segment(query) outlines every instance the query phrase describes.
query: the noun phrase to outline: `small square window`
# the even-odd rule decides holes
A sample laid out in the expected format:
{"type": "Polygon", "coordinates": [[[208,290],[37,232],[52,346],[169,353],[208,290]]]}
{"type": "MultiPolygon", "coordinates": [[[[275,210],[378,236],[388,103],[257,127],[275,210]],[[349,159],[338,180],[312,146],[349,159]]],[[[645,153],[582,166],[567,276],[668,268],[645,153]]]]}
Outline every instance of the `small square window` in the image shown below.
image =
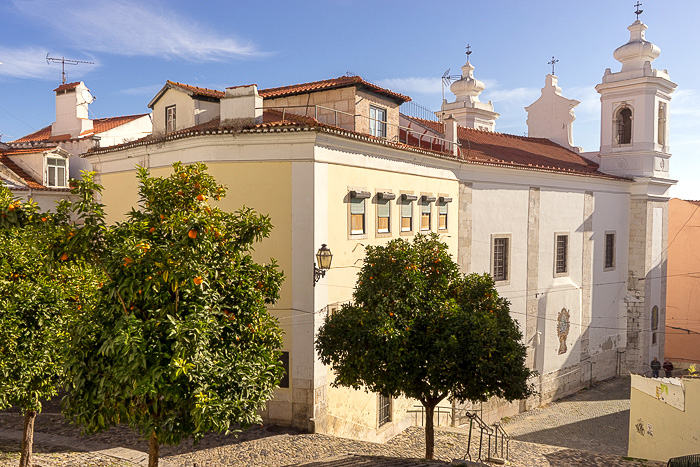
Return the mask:
{"type": "Polygon", "coordinates": [[[507,281],[509,277],[509,237],[494,237],[493,242],[493,276],[495,281],[507,281]]]}
{"type": "Polygon", "coordinates": [[[613,269],[615,266],[615,233],[605,233],[605,252],[604,269],[613,269]]]}
{"type": "Polygon", "coordinates": [[[47,186],[52,187],[67,187],[67,173],[66,169],[67,163],[66,159],[58,157],[46,157],[47,173],[47,186]]]}
{"type": "Polygon", "coordinates": [[[381,426],[391,421],[391,398],[379,394],[378,401],[378,412],[379,416],[378,419],[378,425],[381,426]]]}
{"type": "Polygon", "coordinates": [[[176,107],[175,105],[169,106],[165,108],[166,129],[166,133],[171,133],[176,131],[176,107]]]}
{"type": "Polygon", "coordinates": [[[284,369],[284,374],[282,379],[279,385],[280,388],[289,388],[289,374],[290,370],[289,361],[289,351],[283,351],[280,356],[280,361],[284,369]]]}
{"type": "Polygon", "coordinates": [[[557,234],[555,242],[555,273],[558,275],[565,275],[568,271],[568,235],[557,234]]]}
{"type": "Polygon", "coordinates": [[[370,106],[370,135],[385,138],[387,137],[387,111],[386,109],[373,106],[370,106]]]}

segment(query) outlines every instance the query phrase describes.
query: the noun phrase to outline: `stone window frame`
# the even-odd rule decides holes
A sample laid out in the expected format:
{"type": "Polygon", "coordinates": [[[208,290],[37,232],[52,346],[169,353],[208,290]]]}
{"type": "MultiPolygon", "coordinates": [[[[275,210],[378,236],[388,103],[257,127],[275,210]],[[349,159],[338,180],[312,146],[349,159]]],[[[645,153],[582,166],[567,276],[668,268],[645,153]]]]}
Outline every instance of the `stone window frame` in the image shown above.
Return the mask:
{"type": "Polygon", "coordinates": [[[348,191],[346,196],[347,212],[347,231],[348,239],[367,239],[369,230],[367,211],[367,200],[371,195],[366,187],[348,186],[348,191]],[[352,226],[352,198],[358,199],[362,199],[362,203],[364,208],[363,217],[363,229],[362,233],[353,233],[352,226]],[[355,193],[362,193],[362,197],[354,196],[355,193]]]}
{"type": "Polygon", "coordinates": [[[438,199],[436,203],[437,221],[436,227],[438,232],[446,233],[449,232],[449,226],[450,212],[449,205],[452,201],[452,197],[448,195],[444,194],[439,194],[438,199]],[[440,219],[444,214],[445,220],[445,226],[443,229],[440,225],[440,219]],[[444,206],[446,212],[443,214],[440,213],[440,208],[444,206]]]}
{"type": "Polygon", "coordinates": [[[568,231],[554,232],[553,271],[554,277],[564,277],[569,276],[569,268],[570,236],[568,231]],[[565,244],[562,258],[560,258],[559,243],[560,238],[565,238],[565,244]],[[559,265],[560,259],[563,259],[563,270],[559,270],[559,265]]]}
{"type": "Polygon", "coordinates": [[[393,233],[392,223],[393,219],[392,212],[392,200],[395,200],[397,197],[395,193],[388,189],[377,189],[374,202],[376,209],[376,217],[375,221],[376,227],[376,238],[384,238],[391,237],[393,233]],[[380,223],[379,222],[380,217],[379,212],[379,204],[385,202],[386,202],[389,211],[388,222],[388,231],[380,231],[379,228],[380,223]]]}
{"type": "Polygon", "coordinates": [[[651,338],[652,340],[651,345],[655,347],[658,343],[658,339],[657,335],[659,327],[660,311],[658,305],[654,305],[651,310],[650,315],[650,324],[651,338]]]}
{"type": "Polygon", "coordinates": [[[657,144],[663,148],[666,147],[667,134],[668,110],[668,104],[661,100],[659,100],[657,110],[657,136],[656,140],[657,144]]]}
{"type": "Polygon", "coordinates": [[[512,234],[508,233],[501,233],[499,234],[492,234],[490,244],[491,247],[490,256],[491,267],[490,268],[491,274],[494,279],[495,285],[499,286],[504,285],[509,285],[512,271],[511,270],[511,262],[512,254],[510,254],[512,249],[512,234]],[[502,279],[497,279],[495,274],[496,262],[495,254],[496,252],[496,239],[506,239],[506,244],[505,273],[505,277],[502,279]]]}
{"type": "Polygon", "coordinates": [[[396,201],[399,208],[399,236],[413,236],[415,233],[415,228],[416,224],[415,222],[414,205],[418,199],[418,196],[412,191],[404,191],[400,191],[396,201]],[[403,230],[403,219],[406,218],[403,214],[403,206],[406,204],[410,204],[411,215],[408,217],[411,221],[411,225],[409,230],[403,230]],[[408,196],[412,198],[407,202],[405,197],[408,196]]]}
{"type": "Polygon", "coordinates": [[[421,194],[418,200],[419,210],[419,232],[433,232],[433,204],[436,202],[437,198],[430,193],[421,192],[421,194]],[[428,224],[427,228],[423,229],[423,217],[425,214],[424,209],[427,205],[427,214],[428,224]]]}
{"type": "Polygon", "coordinates": [[[604,235],[603,250],[603,271],[605,272],[614,271],[616,268],[616,244],[617,236],[616,231],[612,230],[613,231],[605,231],[604,235]],[[612,256],[609,258],[608,253],[608,240],[609,236],[612,236],[612,245],[610,254],[612,256]],[[608,258],[611,260],[609,265],[608,258]]]}
{"type": "Polygon", "coordinates": [[[392,422],[393,420],[393,400],[391,397],[387,397],[379,394],[377,396],[377,428],[380,428],[392,422]]]}
{"type": "Polygon", "coordinates": [[[616,108],[613,115],[613,130],[612,134],[613,144],[614,147],[628,147],[632,145],[634,141],[634,109],[628,102],[622,102],[616,108]],[[629,142],[620,143],[620,113],[626,109],[630,111],[629,124],[630,124],[629,137],[629,142]]]}
{"type": "Polygon", "coordinates": [[[168,134],[177,131],[176,110],[176,105],[165,106],[165,133],[168,134]]]}

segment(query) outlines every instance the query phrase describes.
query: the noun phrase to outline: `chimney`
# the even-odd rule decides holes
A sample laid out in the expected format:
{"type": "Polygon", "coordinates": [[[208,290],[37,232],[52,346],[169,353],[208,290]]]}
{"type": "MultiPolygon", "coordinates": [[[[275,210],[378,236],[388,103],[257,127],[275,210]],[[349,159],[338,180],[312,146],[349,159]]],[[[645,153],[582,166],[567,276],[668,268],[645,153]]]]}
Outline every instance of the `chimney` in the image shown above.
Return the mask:
{"type": "Polygon", "coordinates": [[[263,99],[258,93],[257,84],[246,85],[226,88],[225,97],[220,100],[220,118],[222,126],[241,126],[258,124],[262,123],[263,105],[263,99]]]}
{"type": "Polygon", "coordinates": [[[457,122],[452,113],[449,116],[444,119],[445,129],[445,138],[447,142],[450,147],[451,152],[456,156],[458,152],[458,127],[457,122]]]}
{"type": "Polygon", "coordinates": [[[72,83],[63,84],[54,90],[55,96],[56,119],[51,128],[51,137],[68,135],[72,138],[76,138],[93,130],[93,123],[88,114],[88,106],[94,99],[83,82],[76,82],[72,83]]]}

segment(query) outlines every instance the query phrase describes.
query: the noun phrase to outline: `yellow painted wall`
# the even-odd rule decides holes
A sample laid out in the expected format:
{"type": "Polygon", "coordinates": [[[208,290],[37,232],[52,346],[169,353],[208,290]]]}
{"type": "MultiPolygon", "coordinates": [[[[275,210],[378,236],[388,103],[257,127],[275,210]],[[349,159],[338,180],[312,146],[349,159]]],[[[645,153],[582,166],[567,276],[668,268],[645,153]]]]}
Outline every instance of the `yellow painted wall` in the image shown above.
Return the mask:
{"type": "MultiPolygon", "coordinates": [[[[434,202],[432,208],[431,231],[440,233],[442,241],[447,242],[456,262],[457,253],[457,205],[459,190],[457,181],[362,168],[337,165],[328,165],[328,243],[333,253],[333,263],[324,280],[328,283],[328,303],[348,301],[352,296],[355,282],[365,254],[365,246],[383,244],[395,238],[412,239],[420,227],[420,215],[418,202],[413,202],[413,233],[400,235],[400,206],[397,202],[401,192],[412,192],[417,195],[428,194],[451,197],[454,201],[448,204],[448,230],[437,230],[437,208],[434,202]],[[350,235],[349,224],[349,204],[348,191],[352,189],[371,191],[372,197],[365,200],[366,235],[350,235]],[[391,191],[397,195],[397,199],[391,201],[390,234],[377,234],[376,195],[377,191],[391,191]]],[[[345,388],[335,388],[328,386],[329,433],[341,436],[380,441],[385,440],[397,433],[409,423],[410,419],[405,413],[418,402],[402,398],[393,402],[392,423],[378,428],[377,395],[345,388]]],[[[333,373],[329,368],[327,377],[329,382],[333,380],[333,373]]]]}
{"type": "Polygon", "coordinates": [[[664,379],[651,379],[632,374],[632,380],[628,456],[665,462],[670,458],[700,453],[700,379],[685,378],[680,381],[685,388],[684,412],[661,400],[674,390],[664,379]],[[647,386],[650,382],[655,384],[654,391],[649,391],[647,386]],[[670,387],[667,392],[663,386],[670,387]]]}

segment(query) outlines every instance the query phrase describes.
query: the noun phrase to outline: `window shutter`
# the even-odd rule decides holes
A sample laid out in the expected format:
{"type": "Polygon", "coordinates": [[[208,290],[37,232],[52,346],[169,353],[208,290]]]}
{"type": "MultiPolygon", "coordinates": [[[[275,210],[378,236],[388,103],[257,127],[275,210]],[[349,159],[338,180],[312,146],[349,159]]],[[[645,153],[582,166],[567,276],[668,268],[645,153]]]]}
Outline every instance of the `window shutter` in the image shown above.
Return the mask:
{"type": "Polygon", "coordinates": [[[377,205],[378,218],[379,217],[389,217],[390,213],[390,209],[389,202],[387,201],[379,201],[377,205]]]}
{"type": "Polygon", "coordinates": [[[401,206],[401,213],[402,217],[411,217],[412,215],[412,203],[410,202],[404,202],[401,206]]]}
{"type": "Polygon", "coordinates": [[[351,214],[364,214],[365,210],[364,207],[364,199],[360,198],[351,198],[351,214]]]}

